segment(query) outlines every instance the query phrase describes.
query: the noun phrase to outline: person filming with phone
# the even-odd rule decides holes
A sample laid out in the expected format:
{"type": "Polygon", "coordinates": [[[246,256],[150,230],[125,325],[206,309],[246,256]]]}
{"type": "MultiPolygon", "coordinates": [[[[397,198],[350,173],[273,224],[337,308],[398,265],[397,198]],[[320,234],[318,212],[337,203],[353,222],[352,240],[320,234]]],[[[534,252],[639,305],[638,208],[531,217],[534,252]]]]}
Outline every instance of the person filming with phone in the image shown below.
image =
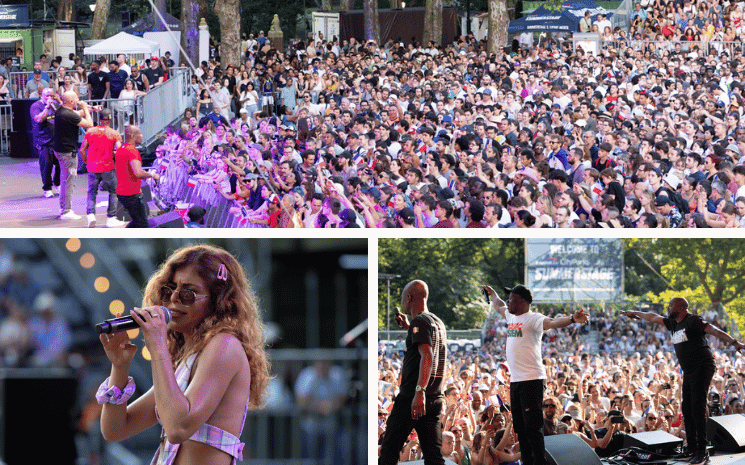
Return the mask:
{"type": "Polygon", "coordinates": [[[518,285],[511,289],[504,288],[510,297],[505,303],[490,286],[483,286],[482,290],[488,298],[493,309],[506,319],[508,324],[506,344],[506,355],[510,370],[510,398],[513,415],[513,427],[518,436],[523,465],[546,464],[543,428],[542,404],[546,381],[546,373],[541,354],[542,335],[545,331],[567,327],[571,324],[578,323],[585,324],[588,320],[588,315],[582,308],[569,316],[551,318],[539,313],[531,311],[530,307],[533,300],[532,292],[524,285],[518,285]]]}
{"type": "Polygon", "coordinates": [[[439,418],[445,403],[443,392],[444,382],[443,378],[447,354],[446,344],[447,340],[445,326],[439,318],[428,310],[428,285],[419,279],[408,283],[403,290],[401,306],[405,315],[396,309],[396,323],[402,328],[407,330],[406,347],[403,362],[400,388],[387,421],[385,433],[380,451],[379,465],[394,465],[398,463],[401,450],[412,430],[416,430],[425,465],[441,465],[445,463],[442,452],[442,424],[439,418]],[[410,322],[406,315],[412,317],[410,322]]]}
{"type": "Polygon", "coordinates": [[[682,400],[681,406],[686,432],[688,451],[694,454],[691,463],[697,465],[709,463],[709,455],[707,449],[707,394],[716,369],[714,357],[706,339],[706,334],[712,335],[726,344],[730,344],[736,351],[743,350],[743,344],[713,325],[703,320],[700,316],[689,313],[687,300],[682,297],[673,297],[668,304],[668,316],[664,317],[653,312],[621,311],[620,315],[635,319],[641,319],[652,323],[664,325],[672,334],[672,340],[676,355],[683,371],[682,400]]]}

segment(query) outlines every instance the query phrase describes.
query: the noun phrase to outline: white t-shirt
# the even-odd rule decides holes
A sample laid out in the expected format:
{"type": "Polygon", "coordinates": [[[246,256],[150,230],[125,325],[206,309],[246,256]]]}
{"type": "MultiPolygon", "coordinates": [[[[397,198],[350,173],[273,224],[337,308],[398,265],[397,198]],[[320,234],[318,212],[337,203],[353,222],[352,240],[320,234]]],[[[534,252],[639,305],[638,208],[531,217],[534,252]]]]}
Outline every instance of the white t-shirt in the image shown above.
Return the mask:
{"type": "Polygon", "coordinates": [[[506,349],[507,359],[510,368],[511,382],[516,382],[540,379],[546,379],[546,373],[541,354],[541,339],[543,332],[543,322],[547,316],[531,311],[518,316],[511,314],[506,310],[505,314],[508,325],[506,349]]]}

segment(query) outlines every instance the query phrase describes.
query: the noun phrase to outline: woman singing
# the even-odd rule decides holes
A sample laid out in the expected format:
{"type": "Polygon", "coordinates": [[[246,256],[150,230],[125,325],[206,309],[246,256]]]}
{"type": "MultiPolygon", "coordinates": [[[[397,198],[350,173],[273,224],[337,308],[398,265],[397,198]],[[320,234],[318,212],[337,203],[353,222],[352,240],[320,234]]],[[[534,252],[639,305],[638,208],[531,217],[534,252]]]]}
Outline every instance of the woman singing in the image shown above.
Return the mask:
{"type": "Polygon", "coordinates": [[[162,424],[161,443],[151,464],[233,464],[242,459],[243,444],[239,441],[249,405],[260,406],[267,382],[269,366],[264,349],[264,338],[256,300],[240,265],[231,254],[222,249],[207,245],[197,245],[180,249],[173,254],[147,284],[142,308],[134,308],[130,313],[141,328],[151,359],[154,386],[129,406],[126,402],[135,390],[133,379],[128,376],[130,364],[137,350],[124,332],[99,337],[112,364],[111,375],[99,388],[96,399],[103,404],[101,428],[106,441],[122,441],[158,423],[162,424]],[[173,314],[170,323],[165,322],[163,306],[173,314]]]}

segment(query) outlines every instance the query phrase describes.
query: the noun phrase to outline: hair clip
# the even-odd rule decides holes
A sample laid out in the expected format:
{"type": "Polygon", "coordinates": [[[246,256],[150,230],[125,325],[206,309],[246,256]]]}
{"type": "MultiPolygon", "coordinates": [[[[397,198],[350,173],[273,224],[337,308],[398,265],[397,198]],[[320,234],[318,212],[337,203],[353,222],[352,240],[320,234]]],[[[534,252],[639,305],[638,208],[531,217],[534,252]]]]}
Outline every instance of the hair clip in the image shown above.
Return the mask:
{"type": "Polygon", "coordinates": [[[217,278],[223,280],[223,281],[227,281],[227,270],[224,264],[220,264],[217,274],[217,278]]]}

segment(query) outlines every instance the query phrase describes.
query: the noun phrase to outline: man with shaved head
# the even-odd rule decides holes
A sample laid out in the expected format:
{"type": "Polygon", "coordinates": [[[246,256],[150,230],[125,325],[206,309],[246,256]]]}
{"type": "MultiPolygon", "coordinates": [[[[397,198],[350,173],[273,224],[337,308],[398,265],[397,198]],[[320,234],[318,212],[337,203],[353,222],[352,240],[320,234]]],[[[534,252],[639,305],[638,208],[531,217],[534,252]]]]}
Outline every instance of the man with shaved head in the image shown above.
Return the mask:
{"type": "Polygon", "coordinates": [[[379,465],[394,465],[398,463],[400,452],[412,429],[416,430],[425,465],[444,465],[444,460],[441,449],[442,443],[442,427],[440,416],[444,404],[443,387],[444,383],[443,378],[446,359],[446,333],[444,325],[440,319],[429,311],[427,306],[428,292],[428,285],[420,280],[414,280],[407,284],[402,293],[401,307],[406,316],[397,309],[396,322],[402,328],[408,330],[402,370],[400,390],[387,421],[385,434],[380,451],[379,465]],[[411,315],[411,323],[406,315],[411,315]]]}
{"type": "Polygon", "coordinates": [[[56,111],[54,125],[55,125],[53,151],[61,167],[60,213],[59,218],[63,220],[73,220],[83,218],[72,210],[71,202],[77,176],[78,158],[77,160],[79,127],[87,129],[93,127],[93,121],[87,103],[79,100],[78,95],[75,91],[68,91],[63,94],[62,106],[56,111]]]}
{"type": "Polygon", "coordinates": [[[709,455],[706,448],[707,444],[707,396],[711,381],[716,370],[713,354],[706,340],[706,334],[711,335],[730,345],[738,352],[745,346],[734,338],[696,315],[689,313],[687,299],[680,297],[671,298],[668,307],[668,318],[651,312],[627,311],[620,313],[630,318],[639,318],[649,322],[664,325],[671,333],[675,351],[683,371],[682,400],[682,410],[688,445],[688,452],[695,455],[690,463],[698,465],[709,463],[709,455]]]}

